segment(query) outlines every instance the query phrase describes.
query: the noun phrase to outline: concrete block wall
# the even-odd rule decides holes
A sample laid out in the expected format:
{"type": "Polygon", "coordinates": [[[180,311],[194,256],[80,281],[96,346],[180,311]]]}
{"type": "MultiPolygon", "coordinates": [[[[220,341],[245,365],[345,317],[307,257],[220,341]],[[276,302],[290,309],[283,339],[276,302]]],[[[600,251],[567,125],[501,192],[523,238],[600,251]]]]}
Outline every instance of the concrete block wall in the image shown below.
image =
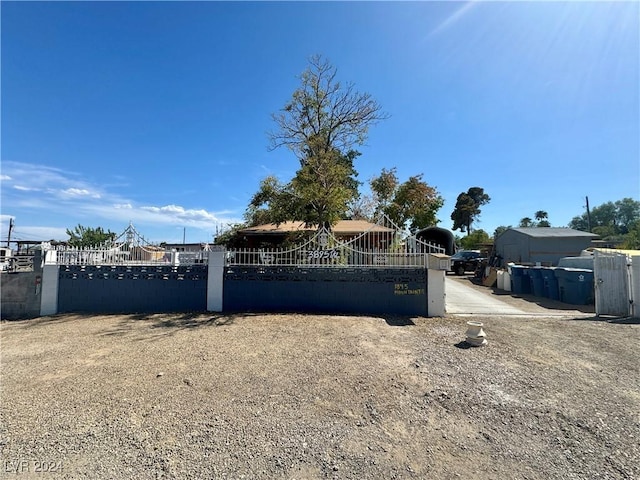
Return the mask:
{"type": "Polygon", "coordinates": [[[38,270],[30,272],[4,273],[0,274],[0,289],[1,293],[0,304],[0,317],[4,320],[13,320],[40,317],[41,307],[42,279],[42,270],[38,270]]]}
{"type": "MultiPolygon", "coordinates": [[[[2,319],[32,318],[40,316],[53,315],[59,312],[59,300],[60,268],[56,263],[55,252],[48,252],[43,266],[39,260],[37,271],[1,275],[2,283],[2,319]]],[[[224,312],[224,277],[226,251],[221,249],[209,252],[206,291],[206,310],[213,312],[224,312]]],[[[444,316],[444,280],[445,272],[439,262],[427,270],[427,305],[425,311],[428,316],[444,316]]]]}

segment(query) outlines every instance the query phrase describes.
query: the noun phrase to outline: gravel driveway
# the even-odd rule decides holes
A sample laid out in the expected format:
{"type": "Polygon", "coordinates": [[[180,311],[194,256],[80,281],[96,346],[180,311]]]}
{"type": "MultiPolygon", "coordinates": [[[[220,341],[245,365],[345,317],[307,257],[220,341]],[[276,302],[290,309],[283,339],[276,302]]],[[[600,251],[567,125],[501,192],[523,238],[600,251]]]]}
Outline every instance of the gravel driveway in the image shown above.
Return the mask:
{"type": "Polygon", "coordinates": [[[607,321],[572,312],[563,316],[450,316],[443,318],[392,318],[304,315],[133,315],[93,316],[67,315],[1,324],[1,466],[3,478],[144,479],[164,478],[291,479],[426,479],[551,479],[640,478],[640,324],[633,321],[607,321]],[[464,342],[467,319],[483,320],[489,343],[485,348],[468,348],[464,342]]]}

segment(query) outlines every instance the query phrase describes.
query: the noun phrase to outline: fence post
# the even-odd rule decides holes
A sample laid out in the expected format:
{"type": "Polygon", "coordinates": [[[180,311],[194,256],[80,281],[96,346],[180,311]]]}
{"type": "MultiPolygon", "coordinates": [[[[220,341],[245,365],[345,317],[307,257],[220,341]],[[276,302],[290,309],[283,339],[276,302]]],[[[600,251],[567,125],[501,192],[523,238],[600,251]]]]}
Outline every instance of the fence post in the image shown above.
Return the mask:
{"type": "Polygon", "coordinates": [[[53,315],[58,313],[58,294],[59,272],[59,267],[57,264],[57,250],[46,250],[45,254],[42,277],[42,282],[40,316],[53,315]]]}
{"type": "Polygon", "coordinates": [[[223,288],[224,272],[226,251],[223,246],[218,249],[212,246],[212,250],[208,252],[208,271],[207,294],[207,311],[218,312],[223,312],[223,288]]]}
{"type": "Polygon", "coordinates": [[[427,297],[428,301],[427,310],[428,317],[441,317],[445,315],[446,294],[445,291],[445,280],[446,272],[449,267],[449,256],[442,254],[435,254],[429,253],[427,256],[426,275],[427,273],[427,297]]]}

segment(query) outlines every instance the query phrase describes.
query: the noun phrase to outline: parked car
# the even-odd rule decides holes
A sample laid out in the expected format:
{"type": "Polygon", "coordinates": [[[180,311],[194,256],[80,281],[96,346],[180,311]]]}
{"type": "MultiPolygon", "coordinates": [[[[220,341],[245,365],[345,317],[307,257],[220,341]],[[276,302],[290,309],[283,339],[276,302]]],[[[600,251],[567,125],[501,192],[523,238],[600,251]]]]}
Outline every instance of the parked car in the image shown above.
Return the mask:
{"type": "Polygon", "coordinates": [[[475,272],[478,267],[485,259],[480,251],[476,250],[461,250],[451,256],[451,271],[458,275],[462,275],[467,272],[475,272]]]}

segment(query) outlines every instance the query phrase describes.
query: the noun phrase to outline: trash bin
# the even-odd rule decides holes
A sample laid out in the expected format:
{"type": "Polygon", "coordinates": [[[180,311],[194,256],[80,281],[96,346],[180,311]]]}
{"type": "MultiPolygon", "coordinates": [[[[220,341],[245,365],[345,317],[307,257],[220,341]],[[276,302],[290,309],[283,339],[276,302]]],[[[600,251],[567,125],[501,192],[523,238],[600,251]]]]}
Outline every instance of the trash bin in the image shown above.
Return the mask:
{"type": "Polygon", "coordinates": [[[535,296],[540,297],[544,297],[544,280],[542,276],[542,267],[537,267],[528,269],[530,282],[531,291],[535,296]]]}
{"type": "Polygon", "coordinates": [[[558,282],[559,300],[565,303],[580,305],[585,305],[594,303],[594,276],[592,270],[569,268],[565,268],[557,267],[554,272],[558,282]]]}
{"type": "Polygon", "coordinates": [[[503,287],[505,291],[510,292],[511,292],[511,275],[509,272],[509,270],[505,270],[503,276],[503,287]]]}
{"type": "Polygon", "coordinates": [[[531,293],[531,287],[529,277],[529,271],[528,267],[519,265],[511,265],[511,289],[512,293],[519,294],[527,294],[531,293]]]}
{"type": "Polygon", "coordinates": [[[560,299],[559,295],[558,282],[554,272],[556,268],[543,268],[541,272],[543,279],[543,296],[550,299],[554,300],[558,300],[560,299]]]}

